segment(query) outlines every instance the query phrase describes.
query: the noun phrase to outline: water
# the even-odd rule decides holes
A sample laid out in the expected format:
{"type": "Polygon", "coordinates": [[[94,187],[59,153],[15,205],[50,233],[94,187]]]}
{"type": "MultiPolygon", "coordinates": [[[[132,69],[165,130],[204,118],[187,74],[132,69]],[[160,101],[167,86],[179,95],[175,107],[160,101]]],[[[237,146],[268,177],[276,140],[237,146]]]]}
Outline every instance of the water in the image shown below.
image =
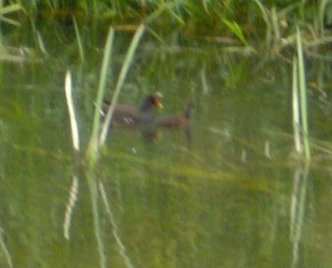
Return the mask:
{"type": "MultiPolygon", "coordinates": [[[[69,242],[64,237],[63,226],[74,169],[68,114],[63,90],[64,76],[67,69],[72,71],[75,90],[74,96],[78,117],[82,147],[86,148],[91,129],[93,112],[104,38],[103,30],[92,39],[89,27],[81,32],[86,54],[86,62],[80,62],[74,33],[71,29],[45,22],[39,29],[49,55],[38,55],[38,45],[30,38],[28,26],[23,28],[25,35],[14,29],[5,35],[8,44],[15,46],[30,45],[36,52],[21,63],[1,62],[0,135],[1,152],[0,177],[0,226],[3,232],[0,259],[1,267],[29,267],[98,267],[104,258],[107,267],[330,267],[330,246],[331,214],[330,155],[314,147],[312,164],[307,169],[291,155],[293,150],[291,96],[291,65],[282,61],[261,64],[260,58],[232,54],[214,44],[204,44],[191,40],[182,40],[179,35],[166,36],[164,46],[147,34],[142,42],[120,97],[120,102],[138,104],[146,93],[158,90],[164,94],[164,111],[158,111],[157,116],[181,113],[185,103],[190,100],[195,105],[191,125],[191,142],[187,140],[182,130],[156,129],[151,137],[146,137],[138,130],[113,129],[97,165],[97,177],[103,186],[109,207],[106,208],[99,191],[99,234],[102,241],[103,253],[98,252],[89,188],[86,177],[79,178],[77,201],[72,208],[69,242]]],[[[328,148],[331,137],[330,119],[331,109],[329,97],[319,90],[318,81],[323,82],[325,93],[330,88],[329,63],[309,59],[306,66],[310,91],[309,97],[310,133],[314,144],[328,148]]],[[[118,74],[131,34],[116,32],[113,72],[108,81],[110,88],[118,74]]],[[[85,167],[83,162],[79,170],[83,172],[85,167]]],[[[112,97],[109,89],[106,97],[112,97]]]]}

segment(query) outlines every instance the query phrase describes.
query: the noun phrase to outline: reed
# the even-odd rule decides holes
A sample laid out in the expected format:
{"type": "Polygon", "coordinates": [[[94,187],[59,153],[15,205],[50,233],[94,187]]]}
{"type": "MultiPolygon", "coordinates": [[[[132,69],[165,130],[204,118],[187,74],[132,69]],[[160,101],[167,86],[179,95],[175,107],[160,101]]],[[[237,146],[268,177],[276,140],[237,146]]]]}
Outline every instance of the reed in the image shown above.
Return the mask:
{"type": "Polygon", "coordinates": [[[319,27],[318,30],[320,34],[320,36],[324,36],[324,21],[327,11],[328,4],[332,2],[329,0],[321,0],[318,5],[318,15],[317,13],[318,27],[319,27]]]}
{"type": "Polygon", "coordinates": [[[76,36],[78,48],[79,49],[79,53],[81,61],[84,62],[85,58],[85,54],[84,52],[83,45],[81,37],[77,23],[76,19],[75,18],[74,16],[73,18],[73,22],[76,36]]]}
{"type": "Polygon", "coordinates": [[[5,237],[5,233],[2,227],[0,225],[0,249],[2,253],[3,254],[0,254],[4,256],[6,261],[4,261],[4,263],[6,262],[8,267],[11,268],[13,268],[14,267],[11,255],[6,244],[5,237]]]}
{"type": "Polygon", "coordinates": [[[106,267],[106,260],[104,246],[101,233],[98,200],[98,195],[97,180],[95,172],[95,168],[97,159],[99,155],[98,136],[99,128],[100,130],[101,112],[100,114],[104,94],[106,87],[106,79],[111,59],[113,45],[114,35],[114,29],[110,27],[107,38],[104,53],[98,87],[95,110],[92,128],[92,131],[87,149],[86,158],[88,163],[86,173],[86,175],[90,192],[94,226],[95,235],[97,243],[99,256],[100,267],[106,267]]]}
{"type": "Polygon", "coordinates": [[[292,100],[293,120],[293,129],[294,135],[293,133],[295,147],[295,151],[299,154],[303,153],[303,149],[301,140],[300,121],[300,110],[298,84],[298,74],[297,57],[295,56],[294,55],[292,69],[293,69],[292,76],[292,100]]]}
{"type": "MultiPolygon", "coordinates": [[[[88,179],[88,183],[91,194],[92,209],[93,213],[94,227],[98,248],[100,263],[100,267],[106,267],[106,258],[104,252],[104,246],[103,244],[100,226],[100,221],[98,203],[98,198],[96,180],[94,173],[93,166],[88,166],[86,173],[88,179]]],[[[70,122],[71,127],[73,148],[76,153],[75,156],[80,150],[79,135],[77,122],[72,97],[72,88],[71,75],[69,71],[67,71],[65,82],[65,90],[70,122]]],[[[79,180],[77,174],[78,172],[76,163],[75,161],[73,166],[77,168],[74,171],[73,180],[68,201],[66,208],[65,218],[63,226],[64,230],[64,236],[68,241],[70,236],[69,230],[71,223],[71,218],[74,206],[75,206],[77,199],[79,180]]]]}
{"type": "MultiPolygon", "coordinates": [[[[96,104],[91,135],[86,151],[86,160],[88,164],[85,169],[85,173],[90,191],[93,216],[95,234],[98,248],[100,263],[100,267],[106,267],[106,259],[100,224],[99,208],[98,203],[98,181],[95,172],[96,163],[99,155],[99,150],[105,141],[113,110],[116,103],[122,87],[125,81],[129,68],[133,60],[135,52],[140,40],[143,35],[145,27],[141,25],[136,32],[130,45],[117,81],[109,111],[104,121],[101,135],[99,135],[101,124],[101,108],[106,89],[106,79],[109,72],[109,69],[113,47],[114,35],[114,29],[110,27],[107,38],[104,52],[96,99],[96,104]]],[[[80,151],[80,145],[78,128],[72,95],[72,88],[71,73],[67,71],[65,82],[65,90],[71,128],[73,149],[76,154],[80,151]]],[[[78,187],[78,181],[77,170],[74,171],[73,181],[68,202],[66,209],[64,225],[63,224],[65,238],[69,240],[69,235],[70,221],[73,209],[77,199],[78,187]]],[[[74,20],[75,29],[78,43],[81,51],[80,53],[82,61],[84,58],[83,48],[76,21],[74,20]]]]}
{"type": "Polygon", "coordinates": [[[100,136],[99,140],[99,144],[102,145],[105,143],[106,138],[113,112],[115,106],[117,102],[119,95],[124,83],[126,77],[130,66],[133,60],[134,55],[137,47],[140,41],[145,29],[145,27],[142,23],[137,30],[133,38],[127,53],[118,78],[109,109],[102,127],[100,136]]]}
{"type": "Polygon", "coordinates": [[[113,95],[110,108],[103,123],[100,137],[99,134],[101,123],[101,112],[100,114],[103,99],[106,89],[106,79],[111,59],[114,36],[114,29],[111,27],[109,31],[105,47],[100,76],[96,100],[96,104],[93,123],[92,131],[86,154],[86,159],[88,163],[86,173],[87,178],[90,191],[93,215],[94,227],[100,261],[100,267],[106,267],[106,260],[100,225],[100,221],[98,201],[98,181],[95,174],[96,162],[99,156],[100,147],[104,144],[112,115],[114,107],[116,103],[130,66],[133,60],[135,51],[142,36],[144,31],[144,27],[142,24],[136,32],[131,43],[125,58],[113,95]]]}
{"type": "MultiPolygon", "coordinates": [[[[17,0],[19,5],[4,6],[6,13],[21,8],[27,11],[29,18],[39,14],[52,14],[60,16],[82,16],[91,17],[94,24],[98,21],[111,20],[122,25],[132,23],[144,21],[145,24],[158,29],[162,28],[167,29],[178,26],[180,30],[186,33],[197,34],[200,38],[203,34],[217,39],[226,35],[234,35],[246,46],[242,49],[248,48],[248,43],[253,44],[258,42],[259,46],[264,39],[267,54],[274,55],[271,51],[279,53],[285,47],[291,46],[296,47],[296,28],[292,25],[300,25],[306,43],[311,43],[311,47],[329,43],[331,35],[325,30],[325,23],[332,7],[330,0],[304,1],[294,1],[288,0],[278,1],[266,0],[243,1],[227,0],[216,1],[206,0],[167,0],[151,1],[141,0],[137,1],[127,0],[94,0],[90,1],[86,0],[73,1],[69,0],[59,0],[31,1],[17,0]],[[266,27],[262,32],[262,20],[266,27]]],[[[0,21],[3,17],[9,23],[16,24],[16,21],[0,15],[0,21]]]]}
{"type": "Polygon", "coordinates": [[[303,56],[302,39],[301,34],[299,29],[297,28],[296,36],[297,38],[297,44],[298,66],[299,88],[300,95],[301,113],[301,127],[303,134],[303,141],[305,158],[308,160],[310,159],[309,132],[308,125],[308,121],[307,98],[307,89],[306,85],[305,66],[303,56]]]}
{"type": "Polygon", "coordinates": [[[265,38],[265,42],[269,42],[271,40],[272,36],[272,25],[269,18],[268,13],[264,6],[260,0],[254,0],[254,2],[257,6],[258,7],[260,12],[261,12],[262,17],[266,25],[266,31],[265,38]]]}
{"type": "Polygon", "coordinates": [[[0,21],[1,21],[14,26],[20,26],[20,24],[17,20],[7,17],[7,15],[10,15],[19,11],[24,11],[22,5],[18,4],[10,4],[12,5],[4,6],[0,5],[0,21]]]}
{"type": "Polygon", "coordinates": [[[108,72],[109,64],[111,60],[112,51],[113,47],[114,33],[114,28],[110,27],[107,38],[106,42],[100,75],[95,106],[96,104],[91,134],[87,152],[87,157],[88,161],[92,164],[96,160],[98,152],[98,138],[100,128],[101,116],[101,112],[102,102],[105,94],[106,84],[106,80],[108,72]]]}
{"type": "Polygon", "coordinates": [[[225,24],[232,33],[236,35],[239,40],[244,44],[242,45],[249,46],[247,41],[244,36],[243,32],[239,25],[234,21],[232,22],[226,19],[223,20],[225,24]]]}
{"type": "Polygon", "coordinates": [[[294,135],[295,149],[298,154],[303,155],[306,160],[310,160],[311,156],[309,138],[308,119],[307,92],[305,70],[305,66],[303,57],[302,40],[300,31],[297,27],[297,33],[296,37],[297,43],[297,55],[293,59],[293,80],[292,84],[293,106],[293,125],[294,135]]]}

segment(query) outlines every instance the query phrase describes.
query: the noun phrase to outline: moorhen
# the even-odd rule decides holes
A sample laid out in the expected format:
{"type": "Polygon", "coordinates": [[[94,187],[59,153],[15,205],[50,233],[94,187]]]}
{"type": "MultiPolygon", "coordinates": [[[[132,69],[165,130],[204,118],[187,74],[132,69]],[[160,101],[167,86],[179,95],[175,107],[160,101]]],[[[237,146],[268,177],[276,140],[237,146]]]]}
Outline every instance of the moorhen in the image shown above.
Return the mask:
{"type": "Polygon", "coordinates": [[[185,128],[189,127],[191,115],[192,113],[193,104],[190,102],[186,104],[184,108],[183,114],[166,117],[160,120],[157,125],[164,128],[185,128]]]}
{"type": "MultiPolygon", "coordinates": [[[[146,124],[153,124],[155,120],[154,116],[153,107],[159,108],[163,108],[160,98],[161,98],[161,94],[155,94],[149,94],[144,98],[140,108],[135,107],[131,105],[123,104],[116,105],[114,109],[112,119],[112,123],[118,123],[123,125],[132,126],[146,124]]],[[[105,100],[103,101],[102,111],[105,116],[110,106],[110,102],[105,100]]]]}
{"type": "Polygon", "coordinates": [[[194,105],[190,102],[185,105],[183,113],[179,115],[177,115],[166,117],[160,120],[157,125],[160,127],[167,129],[182,129],[184,132],[186,140],[188,144],[189,145],[191,141],[191,131],[190,122],[193,106],[194,105]]]}

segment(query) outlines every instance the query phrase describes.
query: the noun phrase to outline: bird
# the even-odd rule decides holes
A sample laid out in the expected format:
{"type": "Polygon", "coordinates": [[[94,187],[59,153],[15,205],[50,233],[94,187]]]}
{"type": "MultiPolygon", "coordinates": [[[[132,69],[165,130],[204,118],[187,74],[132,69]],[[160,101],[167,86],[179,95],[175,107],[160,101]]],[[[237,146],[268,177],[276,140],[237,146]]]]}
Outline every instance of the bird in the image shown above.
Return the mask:
{"type": "MultiPolygon", "coordinates": [[[[161,100],[162,96],[159,92],[154,94],[149,94],[145,96],[139,108],[132,105],[124,104],[120,104],[116,105],[113,111],[112,124],[117,124],[129,126],[143,125],[154,124],[155,122],[155,117],[153,109],[155,108],[162,109],[163,107],[161,100]]],[[[102,114],[106,115],[110,107],[110,102],[104,99],[102,107],[102,114]]]]}
{"type": "Polygon", "coordinates": [[[191,120],[193,105],[190,101],[184,107],[183,113],[182,114],[169,116],[162,118],[157,124],[158,127],[168,129],[182,129],[184,132],[185,137],[188,144],[189,145],[192,139],[190,122],[191,120]]]}
{"type": "Polygon", "coordinates": [[[169,116],[162,118],[157,124],[157,126],[164,128],[177,128],[179,129],[189,127],[191,116],[192,114],[193,104],[190,102],[184,106],[183,114],[169,116]]]}

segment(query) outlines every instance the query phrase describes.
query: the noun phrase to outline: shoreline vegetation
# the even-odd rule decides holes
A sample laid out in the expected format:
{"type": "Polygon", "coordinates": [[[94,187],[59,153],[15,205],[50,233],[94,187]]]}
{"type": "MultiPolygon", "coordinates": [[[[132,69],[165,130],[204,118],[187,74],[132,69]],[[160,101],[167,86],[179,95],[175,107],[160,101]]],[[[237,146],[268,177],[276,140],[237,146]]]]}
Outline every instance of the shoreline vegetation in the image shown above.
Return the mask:
{"type": "Polygon", "coordinates": [[[0,1],[0,18],[2,22],[16,26],[20,25],[19,19],[23,14],[31,20],[38,17],[50,16],[67,18],[79,20],[83,18],[98,23],[112,24],[115,29],[134,31],[143,23],[155,32],[175,29],[187,35],[202,38],[206,41],[232,47],[250,48],[257,53],[263,48],[276,53],[288,47],[296,48],[296,34],[298,28],[302,34],[303,51],[319,48],[327,49],[327,45],[332,41],[332,2],[327,0],[307,1],[301,0],[297,1],[285,0],[274,1],[270,0],[266,1],[259,0],[247,1],[223,0],[219,1],[209,0],[161,0],[157,1],[139,0],[113,0],[109,1],[101,0],[83,0],[79,1],[61,0],[48,0],[44,1],[32,0],[22,0],[8,1],[0,1]]]}

